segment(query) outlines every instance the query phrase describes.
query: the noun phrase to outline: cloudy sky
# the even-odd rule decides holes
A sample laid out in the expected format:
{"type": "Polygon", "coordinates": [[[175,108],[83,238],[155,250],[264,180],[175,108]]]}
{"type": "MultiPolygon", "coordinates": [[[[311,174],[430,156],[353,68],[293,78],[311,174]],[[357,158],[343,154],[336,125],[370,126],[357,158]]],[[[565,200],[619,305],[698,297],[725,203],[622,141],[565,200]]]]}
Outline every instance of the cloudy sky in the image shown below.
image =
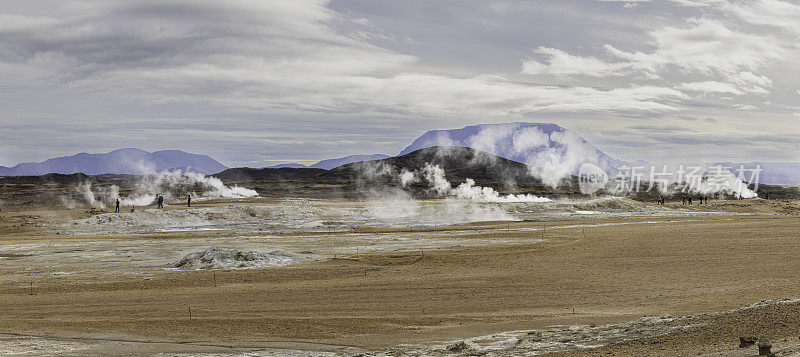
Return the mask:
{"type": "Polygon", "coordinates": [[[258,0],[193,1],[189,0],[86,1],[0,0],[0,166],[83,152],[104,152],[128,146],[147,150],[176,149],[211,155],[229,166],[261,166],[282,162],[309,162],[352,154],[397,153],[426,130],[454,128],[480,123],[553,122],[573,130],[612,156],[626,160],[671,160],[800,162],[800,4],[775,0],[602,0],[501,1],[258,0]]]}

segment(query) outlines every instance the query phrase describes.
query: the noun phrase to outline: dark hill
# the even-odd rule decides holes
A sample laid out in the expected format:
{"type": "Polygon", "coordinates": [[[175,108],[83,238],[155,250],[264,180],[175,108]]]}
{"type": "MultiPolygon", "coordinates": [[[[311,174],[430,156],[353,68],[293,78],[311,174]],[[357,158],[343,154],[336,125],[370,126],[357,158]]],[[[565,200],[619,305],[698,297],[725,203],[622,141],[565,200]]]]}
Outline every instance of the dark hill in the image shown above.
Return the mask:
{"type": "Polygon", "coordinates": [[[529,189],[544,189],[541,181],[531,176],[527,165],[500,157],[486,152],[465,147],[451,146],[436,146],[424,148],[401,156],[377,160],[353,163],[337,167],[324,173],[319,177],[324,178],[343,180],[385,181],[392,184],[399,180],[396,174],[403,170],[412,171],[420,171],[428,164],[437,165],[445,171],[447,179],[454,185],[463,182],[468,178],[475,180],[478,185],[499,188],[510,188],[523,187],[529,189]],[[391,177],[387,172],[395,173],[395,177],[391,177]]]}

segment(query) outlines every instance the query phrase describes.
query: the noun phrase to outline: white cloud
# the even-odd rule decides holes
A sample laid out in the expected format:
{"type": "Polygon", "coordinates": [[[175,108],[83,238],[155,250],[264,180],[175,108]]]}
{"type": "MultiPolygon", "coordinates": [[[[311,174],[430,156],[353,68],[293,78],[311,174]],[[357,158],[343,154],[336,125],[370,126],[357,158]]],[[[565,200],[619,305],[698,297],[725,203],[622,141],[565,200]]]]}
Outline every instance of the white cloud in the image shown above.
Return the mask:
{"type": "Polygon", "coordinates": [[[710,19],[695,19],[690,22],[688,27],[665,27],[649,32],[654,50],[649,52],[639,51],[623,51],[607,43],[604,47],[610,57],[615,58],[616,62],[605,61],[594,57],[586,57],[571,55],[561,50],[541,46],[534,52],[543,55],[548,59],[545,63],[532,59],[524,62],[522,72],[526,74],[547,74],[559,76],[580,75],[599,77],[621,76],[632,74],[644,74],[650,78],[659,77],[667,70],[676,69],[685,73],[692,73],[710,76],[717,76],[743,86],[769,86],[772,82],[768,77],[752,73],[769,61],[781,58],[787,52],[778,41],[769,37],[733,31],[719,21],[710,19]]]}
{"type": "Polygon", "coordinates": [[[734,109],[741,110],[751,111],[758,110],[758,107],[752,105],[746,104],[737,104],[733,106],[734,109]]]}
{"type": "Polygon", "coordinates": [[[584,57],[571,55],[561,50],[545,47],[539,47],[533,52],[542,55],[546,58],[546,63],[540,62],[534,59],[529,59],[523,63],[522,73],[534,75],[548,75],[563,76],[582,75],[594,77],[600,77],[621,76],[631,69],[631,64],[627,63],[611,63],[600,60],[594,57],[584,57]]]}
{"type": "Polygon", "coordinates": [[[778,0],[760,0],[742,1],[720,0],[669,0],[677,5],[695,7],[712,8],[737,18],[751,24],[769,26],[782,28],[788,32],[796,35],[800,33],[800,3],[778,0]]]}
{"type": "Polygon", "coordinates": [[[727,11],[752,24],[780,27],[793,34],[800,35],[800,4],[777,0],[757,0],[759,1],[737,2],[726,2],[723,8],[727,11]]]}
{"type": "Polygon", "coordinates": [[[726,83],[711,81],[704,81],[702,82],[697,82],[683,83],[675,87],[677,89],[697,92],[710,93],[722,93],[740,95],[744,93],[738,89],[734,86],[726,83]]]}
{"type": "Polygon", "coordinates": [[[549,75],[557,77],[577,77],[582,76],[604,78],[628,76],[634,81],[641,79],[648,81],[661,80],[666,83],[665,76],[678,74],[685,77],[691,76],[696,80],[678,85],[674,89],[698,92],[742,95],[747,94],[768,94],[773,85],[771,78],[755,73],[769,62],[784,59],[788,51],[779,41],[769,36],[733,30],[719,20],[707,18],[691,19],[686,26],[666,26],[648,32],[653,51],[624,51],[606,43],[604,47],[610,60],[573,55],[559,49],[540,47],[534,53],[545,57],[544,61],[531,59],[523,63],[522,74],[549,75]]]}
{"type": "Polygon", "coordinates": [[[777,40],[770,37],[734,31],[725,26],[722,22],[710,19],[695,19],[686,28],[666,27],[650,32],[656,50],[652,52],[626,52],[609,45],[605,46],[612,56],[632,62],[640,70],[651,73],[656,73],[668,67],[673,67],[686,72],[708,75],[719,75],[726,78],[736,75],[743,71],[753,72],[770,60],[781,58],[786,51],[777,40]]]}
{"type": "Polygon", "coordinates": [[[605,2],[619,2],[624,3],[624,7],[627,8],[634,8],[638,7],[641,3],[647,3],[651,1],[652,0],[598,0],[596,1],[605,2]]]}
{"type": "Polygon", "coordinates": [[[705,7],[712,6],[716,3],[720,3],[722,1],[716,0],[669,0],[672,2],[681,6],[694,7],[705,7]]]}

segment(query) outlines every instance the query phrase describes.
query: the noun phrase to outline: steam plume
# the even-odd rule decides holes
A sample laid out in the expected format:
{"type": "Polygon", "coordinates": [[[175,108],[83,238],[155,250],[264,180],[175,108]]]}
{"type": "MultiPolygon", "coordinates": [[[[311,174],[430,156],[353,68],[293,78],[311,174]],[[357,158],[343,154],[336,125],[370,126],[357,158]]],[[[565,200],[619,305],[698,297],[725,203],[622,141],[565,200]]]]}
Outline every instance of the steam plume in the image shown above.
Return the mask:
{"type": "MultiPolygon", "coordinates": [[[[174,199],[177,195],[181,196],[190,195],[199,199],[224,198],[246,198],[258,196],[255,190],[239,187],[226,187],[220,179],[213,177],[207,177],[198,173],[176,170],[141,176],[132,193],[126,196],[120,195],[118,186],[114,185],[106,188],[93,189],[91,183],[87,182],[78,185],[75,189],[78,194],[89,205],[98,209],[104,209],[119,199],[122,206],[143,206],[151,204],[155,201],[156,195],[160,194],[167,201],[174,199]]],[[[62,202],[67,208],[74,209],[74,203],[67,198],[62,198],[62,202]]]]}
{"type": "Polygon", "coordinates": [[[464,182],[453,188],[449,181],[445,177],[445,172],[440,166],[427,163],[423,169],[421,175],[429,182],[431,191],[441,196],[468,200],[472,200],[488,202],[550,202],[550,199],[529,194],[517,195],[512,194],[506,195],[501,195],[490,187],[486,187],[476,186],[474,180],[469,178],[464,182]]]}

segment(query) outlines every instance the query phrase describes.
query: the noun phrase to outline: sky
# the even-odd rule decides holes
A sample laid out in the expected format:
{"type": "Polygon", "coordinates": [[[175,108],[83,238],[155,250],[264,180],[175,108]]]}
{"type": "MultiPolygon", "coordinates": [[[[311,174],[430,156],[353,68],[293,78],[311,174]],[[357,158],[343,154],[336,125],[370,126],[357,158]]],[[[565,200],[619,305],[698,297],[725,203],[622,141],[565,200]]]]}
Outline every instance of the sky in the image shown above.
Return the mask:
{"type": "Polygon", "coordinates": [[[83,152],[99,153],[127,147],[155,150],[174,149],[209,155],[226,165],[260,167],[283,162],[311,162],[354,154],[396,154],[427,130],[459,128],[480,123],[551,122],[572,130],[611,156],[623,160],[800,162],[800,23],[800,3],[776,0],[553,0],[549,1],[433,0],[380,1],[372,0],[235,0],[217,1],[173,0],[103,1],[63,0],[0,1],[0,165],[6,166],[83,152]]]}

